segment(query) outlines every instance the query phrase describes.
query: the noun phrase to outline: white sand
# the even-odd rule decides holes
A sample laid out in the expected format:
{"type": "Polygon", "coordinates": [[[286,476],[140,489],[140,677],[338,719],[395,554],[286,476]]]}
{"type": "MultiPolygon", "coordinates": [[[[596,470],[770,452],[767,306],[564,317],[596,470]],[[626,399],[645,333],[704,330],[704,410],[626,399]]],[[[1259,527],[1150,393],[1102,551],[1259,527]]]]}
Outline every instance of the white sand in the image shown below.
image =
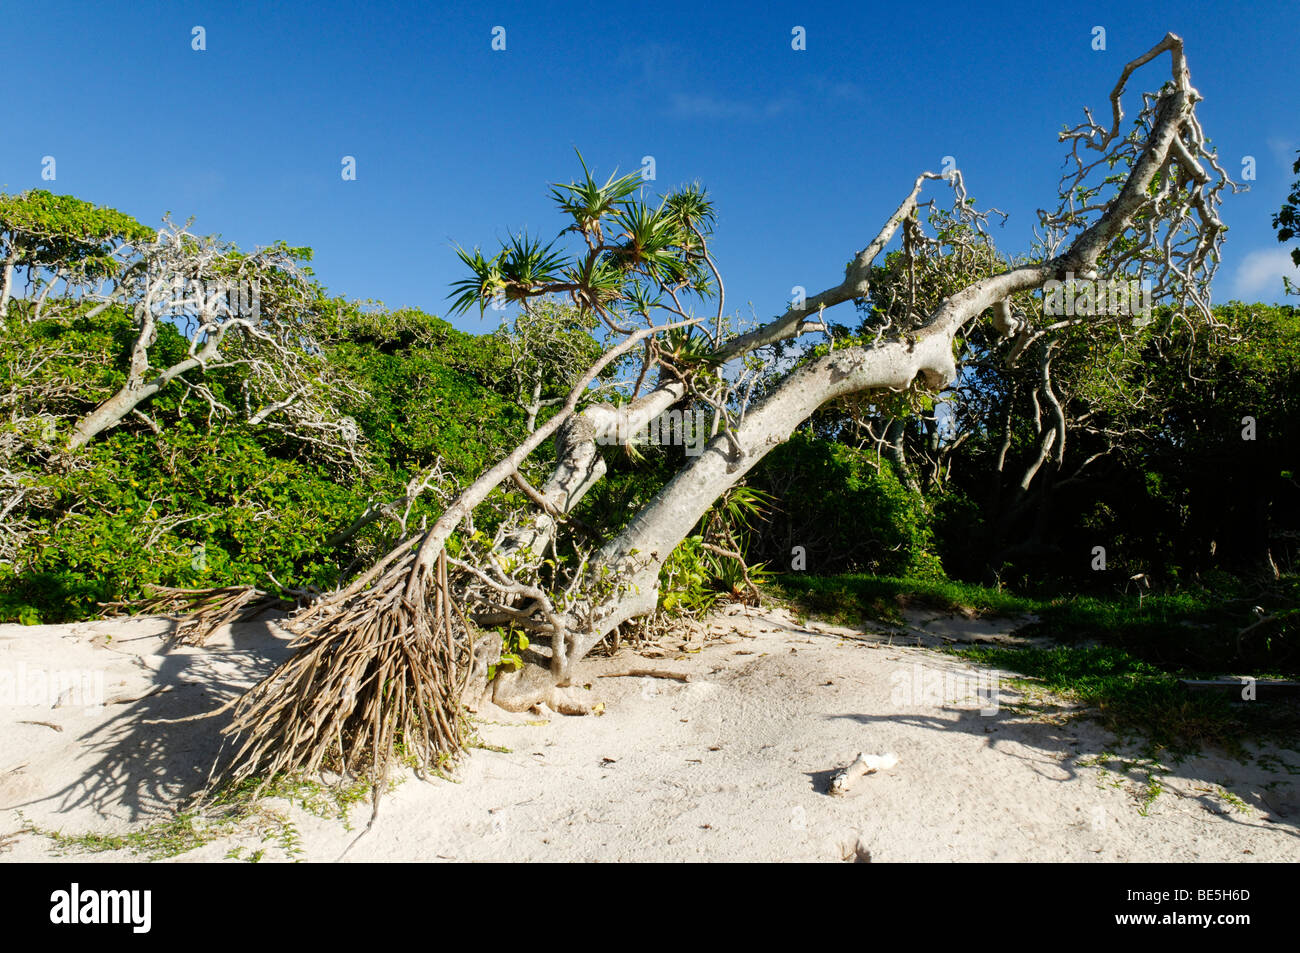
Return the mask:
{"type": "MultiPolygon", "coordinates": [[[[297,832],[299,858],[316,861],[349,860],[764,860],[841,861],[859,845],[872,861],[1283,861],[1300,859],[1300,753],[1264,749],[1265,764],[1206,755],[1157,772],[1163,788],[1142,814],[1147,773],[1088,763],[1103,751],[1139,759],[1090,722],[1011,711],[1018,697],[1003,684],[996,714],[980,714],[974,674],[952,657],[917,644],[1002,638],[1009,626],[913,613],[910,644],[820,624],[800,626],[785,612],[735,609],[712,620],[708,641],[670,639],[657,646],[584,663],[603,716],[573,717],[479,712],[481,738],[509,753],[476,749],[459,770],[459,782],[405,780],[385,800],[374,830],[355,841],[370,814],[367,804],[353,809],[353,830],[280,801],[267,805],[293,824],[250,823],[177,859],[209,861],[262,849],[264,861],[286,859],[285,831],[297,832]],[[897,767],[861,778],[844,799],[827,796],[829,777],[859,754],[897,753],[897,767]],[[690,681],[596,675],[650,667],[688,673],[690,681]]],[[[236,693],[284,655],[283,635],[269,622],[235,626],[203,649],[166,647],[167,619],[135,618],[61,626],[0,626],[0,673],[26,672],[29,698],[0,699],[0,862],[58,859],[50,839],[20,830],[28,823],[69,833],[128,831],[166,818],[207,774],[222,718],[171,725],[145,722],[208,710],[236,693]],[[29,696],[33,672],[102,672],[107,705],[85,708],[74,686],[57,706],[29,696]]],[[[129,851],[114,851],[69,859],[135,860],[129,851]]]]}

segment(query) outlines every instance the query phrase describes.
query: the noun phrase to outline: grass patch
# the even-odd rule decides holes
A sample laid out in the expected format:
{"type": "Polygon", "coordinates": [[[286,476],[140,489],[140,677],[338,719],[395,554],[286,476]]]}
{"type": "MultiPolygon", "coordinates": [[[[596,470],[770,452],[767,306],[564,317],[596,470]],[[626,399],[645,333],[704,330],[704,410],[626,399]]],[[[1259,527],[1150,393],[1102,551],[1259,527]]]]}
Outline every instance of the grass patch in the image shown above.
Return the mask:
{"type": "Polygon", "coordinates": [[[862,575],[820,576],[801,574],[786,574],[771,585],[794,610],[844,624],[855,624],[867,619],[898,625],[903,622],[903,609],[912,607],[952,612],[969,616],[1012,616],[1034,612],[1042,603],[1006,591],[960,582],[862,575]]]}
{"type": "Polygon", "coordinates": [[[108,834],[95,832],[73,833],[43,829],[30,824],[24,830],[50,839],[58,855],[94,853],[125,850],[149,860],[158,860],[179,855],[202,846],[233,829],[233,821],[229,826],[224,821],[213,825],[196,812],[183,812],[170,818],[124,834],[108,834]]]}
{"type": "Polygon", "coordinates": [[[1268,739],[1292,748],[1300,728],[1300,706],[1293,702],[1235,703],[1227,693],[1189,692],[1178,679],[1248,674],[1258,678],[1295,676],[1297,668],[1286,637],[1291,616],[1284,605],[1297,594],[1295,578],[1288,576],[1264,595],[1225,590],[1222,595],[1204,591],[1103,596],[1088,594],[1032,596],[961,582],[861,575],[823,576],[787,573],[773,585],[778,595],[794,612],[856,626],[868,620],[896,626],[903,622],[903,609],[914,607],[978,617],[1033,615],[1038,619],[1019,627],[1015,634],[1050,639],[1055,645],[1030,647],[978,646],[948,650],[968,660],[1025,676],[1022,686],[1032,699],[1046,693],[1074,704],[1120,736],[1146,739],[1153,747],[1184,753],[1210,745],[1241,755],[1244,741],[1268,739]],[[1265,626],[1239,641],[1240,631],[1261,617],[1253,609],[1258,604],[1279,623],[1256,639],[1265,626]]]}
{"type": "MultiPolygon", "coordinates": [[[[50,839],[59,855],[97,853],[125,850],[149,860],[162,860],[192,851],[224,836],[250,831],[261,834],[262,843],[275,843],[290,860],[302,858],[301,835],[286,814],[272,809],[263,802],[270,797],[286,800],[315,816],[343,821],[346,830],[352,830],[348,815],[353,806],[369,799],[370,785],[366,779],[340,785],[329,785],[303,777],[283,775],[273,779],[257,800],[251,796],[260,782],[251,778],[221,793],[208,808],[184,811],[123,835],[92,832],[68,833],[28,825],[24,830],[50,839]]],[[[264,849],[247,852],[245,847],[235,847],[225,857],[257,863],[266,854],[264,849]]]]}
{"type": "Polygon", "coordinates": [[[1250,806],[1241,798],[1227,789],[1228,788],[1220,783],[1212,793],[1237,813],[1248,814],[1252,813],[1250,806]]]}
{"type": "Polygon", "coordinates": [[[1094,641],[1122,649],[1169,672],[1188,677],[1249,674],[1257,678],[1300,676],[1300,638],[1295,631],[1297,612],[1287,607],[1300,601],[1300,587],[1294,577],[1287,577],[1267,591],[1248,597],[1235,591],[1228,595],[1202,590],[1144,595],[1112,595],[1078,594],[1030,596],[964,582],[861,575],[824,576],[785,574],[773,588],[794,612],[851,625],[868,620],[900,626],[905,608],[919,608],[978,617],[1032,615],[1038,618],[1018,628],[1016,634],[1068,643],[1094,641]],[[1261,620],[1255,606],[1261,606],[1269,621],[1239,639],[1242,630],[1261,620]]]}
{"type": "Polygon", "coordinates": [[[1244,741],[1266,738],[1294,745],[1298,715],[1294,705],[1245,703],[1235,704],[1223,693],[1190,692],[1179,683],[1177,676],[1118,647],[1097,645],[1060,645],[1049,648],[1035,647],[1017,648],[982,646],[948,650],[953,654],[979,664],[1022,674],[1052,694],[1080,704],[1084,710],[1120,737],[1145,739],[1157,749],[1163,748],[1175,753],[1188,753],[1210,745],[1241,755],[1244,741]]]}
{"type": "Polygon", "coordinates": [[[1097,769],[1099,786],[1123,790],[1130,786],[1137,805],[1138,815],[1148,817],[1152,807],[1165,789],[1163,782],[1169,769],[1152,755],[1127,758],[1108,752],[1102,754],[1080,758],[1075,763],[1080,767],[1097,769]]]}

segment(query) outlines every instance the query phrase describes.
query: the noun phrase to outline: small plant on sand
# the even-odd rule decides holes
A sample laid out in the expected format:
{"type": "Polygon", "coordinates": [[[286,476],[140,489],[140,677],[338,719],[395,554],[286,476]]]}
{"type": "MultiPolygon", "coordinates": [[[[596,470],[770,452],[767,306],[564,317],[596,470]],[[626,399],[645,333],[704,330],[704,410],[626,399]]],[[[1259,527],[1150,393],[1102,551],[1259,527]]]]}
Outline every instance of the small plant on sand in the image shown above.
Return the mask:
{"type": "Polygon", "coordinates": [[[196,812],[184,812],[139,829],[122,834],[91,832],[71,834],[30,825],[25,828],[27,832],[48,838],[53,844],[57,854],[96,853],[125,850],[150,860],[159,860],[183,854],[209,843],[233,829],[234,823],[205,823],[196,812]]]}
{"type": "Polygon", "coordinates": [[[1251,813],[1251,808],[1242,798],[1228,790],[1224,784],[1219,784],[1213,794],[1236,811],[1240,813],[1247,814],[1251,813]]]}
{"type": "Polygon", "coordinates": [[[494,680],[499,672],[507,672],[521,669],[524,663],[522,654],[529,648],[530,643],[525,633],[518,629],[513,627],[507,631],[501,628],[495,629],[502,641],[500,660],[488,666],[488,681],[494,680]]]}
{"type": "MultiPolygon", "coordinates": [[[[299,859],[303,853],[300,833],[288,815],[265,804],[267,799],[280,798],[317,817],[342,821],[346,830],[352,829],[348,814],[353,806],[368,799],[370,787],[365,779],[331,785],[300,776],[283,775],[268,779],[249,779],[222,791],[210,804],[180,812],[138,829],[119,834],[94,832],[72,833],[46,829],[28,823],[23,831],[51,839],[59,854],[96,853],[125,850],[153,861],[182,855],[217,840],[244,832],[260,832],[263,842],[274,841],[289,859],[299,859]]],[[[240,846],[225,855],[230,859],[258,860],[266,851],[258,850],[255,856],[244,857],[240,846]]]]}
{"type": "Polygon", "coordinates": [[[1160,778],[1153,772],[1148,774],[1146,784],[1142,792],[1139,814],[1144,817],[1148,816],[1151,807],[1164,789],[1160,778]]]}

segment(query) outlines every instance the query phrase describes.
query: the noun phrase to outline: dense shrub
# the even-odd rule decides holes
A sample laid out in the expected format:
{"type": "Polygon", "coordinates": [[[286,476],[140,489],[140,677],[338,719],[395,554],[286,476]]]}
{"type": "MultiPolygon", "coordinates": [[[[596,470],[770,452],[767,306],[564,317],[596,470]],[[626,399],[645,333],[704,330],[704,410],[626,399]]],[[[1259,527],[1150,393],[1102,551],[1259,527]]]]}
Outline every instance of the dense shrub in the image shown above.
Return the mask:
{"type": "Polygon", "coordinates": [[[943,570],[934,535],[934,508],[927,500],[905,488],[888,461],[877,459],[874,453],[812,437],[802,428],[788,442],[773,450],[753,472],[750,483],[774,497],[773,512],[760,532],[756,551],[776,572],[790,568],[793,548],[804,547],[807,571],[819,573],[863,571],[888,575],[911,575],[923,578],[942,578],[943,570]]]}
{"type": "MultiPolygon", "coordinates": [[[[0,350],[0,388],[16,409],[24,392],[44,391],[41,416],[27,420],[17,409],[0,428],[7,469],[24,474],[25,496],[6,519],[24,524],[23,542],[11,560],[0,561],[0,621],[56,622],[96,615],[100,603],[138,598],[149,583],[190,588],[244,584],[265,588],[331,585],[393,538],[392,522],[380,520],[340,545],[325,545],[370,504],[400,496],[410,478],[440,460],[452,481],[465,483],[522,434],[522,412],[488,384],[501,379],[490,337],[477,339],[425,314],[358,317],[335,328],[328,357],[356,386],[354,405],[343,408],[359,425],[356,459],[341,459],[272,428],[251,426],[230,415],[217,415],[181,381],[149,400],[143,416],[131,416],[78,453],[64,453],[32,420],[55,432],[63,420],[83,413],[122,384],[131,339],[129,320],[111,309],[92,319],[29,322],[20,313],[6,320],[0,350]]],[[[242,380],[240,368],[224,368],[203,376],[203,385],[235,406],[242,380]]],[[[172,326],[163,323],[150,353],[160,361],[185,353],[186,343],[172,326]]],[[[411,521],[437,516],[437,498],[428,493],[412,508],[411,521]]]]}

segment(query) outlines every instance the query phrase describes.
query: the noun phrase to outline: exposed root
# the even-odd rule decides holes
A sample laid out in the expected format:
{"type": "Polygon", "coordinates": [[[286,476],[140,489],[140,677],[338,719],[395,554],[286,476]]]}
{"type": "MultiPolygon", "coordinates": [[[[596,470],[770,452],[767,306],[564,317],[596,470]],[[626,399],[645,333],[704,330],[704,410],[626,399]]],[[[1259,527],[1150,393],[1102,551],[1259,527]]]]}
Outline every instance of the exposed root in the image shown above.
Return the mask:
{"type": "Polygon", "coordinates": [[[567,715],[586,715],[592,712],[593,699],[590,691],[580,686],[559,686],[549,666],[527,663],[522,669],[498,674],[491,684],[492,700],[498,707],[514,712],[523,712],[542,705],[552,710],[567,715]]]}
{"type": "Polygon", "coordinates": [[[268,611],[292,611],[296,603],[248,586],[237,586],[203,589],[186,589],[147,584],[146,589],[151,595],[141,600],[103,604],[105,608],[122,610],[137,613],[167,615],[184,614],[171,638],[177,644],[202,645],[215,631],[228,624],[250,621],[268,611]]]}
{"type": "MultiPolygon", "coordinates": [[[[446,559],[440,556],[433,574],[415,568],[407,585],[378,587],[365,593],[349,588],[301,613],[287,625],[301,633],[292,645],[296,653],[238,700],[232,722],[223,732],[242,739],[242,744],[214,780],[214,785],[235,784],[255,775],[271,778],[283,772],[316,772],[327,766],[345,777],[369,773],[376,813],[392,761],[399,757],[419,773],[435,773],[465,750],[466,734],[461,711],[463,680],[457,677],[471,642],[466,622],[448,592],[446,559]]],[[[394,574],[410,572],[415,557],[410,553],[389,570],[394,574]]]]}

